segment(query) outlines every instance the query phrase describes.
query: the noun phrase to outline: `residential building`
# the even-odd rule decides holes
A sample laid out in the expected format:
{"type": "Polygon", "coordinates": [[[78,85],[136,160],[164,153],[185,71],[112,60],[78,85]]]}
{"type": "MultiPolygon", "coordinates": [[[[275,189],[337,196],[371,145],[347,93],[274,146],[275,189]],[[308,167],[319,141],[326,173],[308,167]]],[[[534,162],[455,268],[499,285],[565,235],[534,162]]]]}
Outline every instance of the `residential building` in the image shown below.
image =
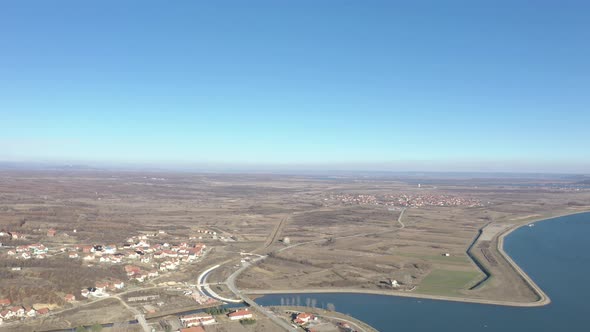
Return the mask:
{"type": "Polygon", "coordinates": [[[231,320],[238,320],[252,318],[253,316],[249,309],[239,309],[241,310],[236,310],[232,312],[227,315],[230,319],[231,320]]]}

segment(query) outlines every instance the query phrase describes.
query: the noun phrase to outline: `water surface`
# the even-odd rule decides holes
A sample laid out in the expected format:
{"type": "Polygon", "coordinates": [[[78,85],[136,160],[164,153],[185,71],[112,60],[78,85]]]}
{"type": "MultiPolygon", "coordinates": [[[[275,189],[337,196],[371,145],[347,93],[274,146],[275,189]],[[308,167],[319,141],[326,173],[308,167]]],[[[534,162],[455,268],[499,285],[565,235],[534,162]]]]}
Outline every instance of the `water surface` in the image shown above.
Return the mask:
{"type": "Polygon", "coordinates": [[[328,294],[282,294],[266,295],[255,300],[262,305],[278,305],[285,303],[305,305],[309,301],[314,300],[318,307],[333,303],[337,311],[345,313],[362,320],[381,331],[500,331],[504,332],[519,331],[590,331],[590,241],[590,212],[555,218],[546,221],[535,223],[535,227],[522,227],[507,236],[504,243],[506,252],[523,268],[548,295],[553,302],[547,306],[531,308],[522,308],[397,297],[366,294],[328,294]]]}

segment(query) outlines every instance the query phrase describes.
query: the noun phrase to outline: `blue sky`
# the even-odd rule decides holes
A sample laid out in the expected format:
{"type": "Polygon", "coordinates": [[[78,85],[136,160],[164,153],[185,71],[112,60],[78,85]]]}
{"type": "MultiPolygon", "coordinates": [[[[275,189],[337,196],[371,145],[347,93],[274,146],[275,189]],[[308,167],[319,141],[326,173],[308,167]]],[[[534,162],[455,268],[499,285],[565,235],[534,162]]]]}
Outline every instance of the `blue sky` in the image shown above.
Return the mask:
{"type": "Polygon", "coordinates": [[[590,165],[590,42],[590,3],[583,1],[409,1],[403,4],[392,1],[93,1],[2,1],[0,5],[0,161],[47,161],[173,164],[292,165],[403,170],[503,170],[588,172],[590,165]]]}

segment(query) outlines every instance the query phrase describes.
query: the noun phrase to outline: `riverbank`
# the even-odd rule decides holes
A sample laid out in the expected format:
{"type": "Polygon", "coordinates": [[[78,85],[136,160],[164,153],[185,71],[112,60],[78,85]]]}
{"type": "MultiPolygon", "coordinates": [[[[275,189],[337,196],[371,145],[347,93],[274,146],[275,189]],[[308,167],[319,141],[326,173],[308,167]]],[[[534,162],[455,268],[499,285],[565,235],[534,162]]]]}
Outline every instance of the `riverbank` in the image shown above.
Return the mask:
{"type": "Polygon", "coordinates": [[[282,311],[299,312],[304,312],[311,313],[316,316],[322,318],[332,321],[342,322],[347,323],[354,327],[357,331],[362,332],[379,332],[375,328],[364,322],[349,315],[335,311],[331,311],[313,307],[299,306],[274,306],[272,307],[282,311]]]}
{"type": "Polygon", "coordinates": [[[315,288],[292,290],[260,290],[244,289],[243,293],[251,295],[282,294],[324,293],[340,293],[363,294],[370,294],[413,298],[438,300],[469,303],[485,304],[494,305],[516,307],[536,307],[548,305],[551,301],[548,295],[525,273],[504,250],[504,239],[514,231],[526,225],[562,217],[590,212],[589,210],[584,210],[559,214],[554,216],[540,216],[534,219],[520,222],[509,227],[497,235],[498,242],[497,247],[498,251],[511,267],[538,296],[537,301],[527,302],[523,302],[499,300],[493,300],[477,298],[433,295],[398,291],[355,288],[315,288]]]}
{"type": "Polygon", "coordinates": [[[505,238],[518,229],[532,224],[552,220],[557,218],[576,215],[590,212],[590,210],[584,210],[582,211],[570,212],[548,217],[546,216],[535,216],[536,218],[516,224],[502,231],[497,238],[497,249],[501,256],[509,263],[511,267],[524,281],[538,297],[538,301],[532,302],[527,306],[544,306],[551,303],[550,297],[534,281],[510,256],[505,250],[504,245],[505,238]]]}

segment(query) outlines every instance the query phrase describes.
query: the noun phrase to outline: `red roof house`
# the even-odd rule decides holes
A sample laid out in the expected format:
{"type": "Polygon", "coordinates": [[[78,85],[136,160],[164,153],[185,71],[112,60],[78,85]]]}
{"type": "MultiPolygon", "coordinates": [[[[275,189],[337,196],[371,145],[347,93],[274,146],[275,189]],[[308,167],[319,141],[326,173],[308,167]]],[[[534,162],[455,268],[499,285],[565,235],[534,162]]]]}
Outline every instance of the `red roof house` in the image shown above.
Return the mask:
{"type": "Polygon", "coordinates": [[[47,314],[49,313],[49,309],[47,308],[42,308],[38,310],[37,309],[37,313],[41,315],[47,314]]]}
{"type": "Polygon", "coordinates": [[[248,309],[239,309],[241,310],[232,311],[234,312],[228,314],[228,316],[230,319],[231,320],[239,320],[243,319],[252,318],[253,315],[252,314],[248,309]]]}

